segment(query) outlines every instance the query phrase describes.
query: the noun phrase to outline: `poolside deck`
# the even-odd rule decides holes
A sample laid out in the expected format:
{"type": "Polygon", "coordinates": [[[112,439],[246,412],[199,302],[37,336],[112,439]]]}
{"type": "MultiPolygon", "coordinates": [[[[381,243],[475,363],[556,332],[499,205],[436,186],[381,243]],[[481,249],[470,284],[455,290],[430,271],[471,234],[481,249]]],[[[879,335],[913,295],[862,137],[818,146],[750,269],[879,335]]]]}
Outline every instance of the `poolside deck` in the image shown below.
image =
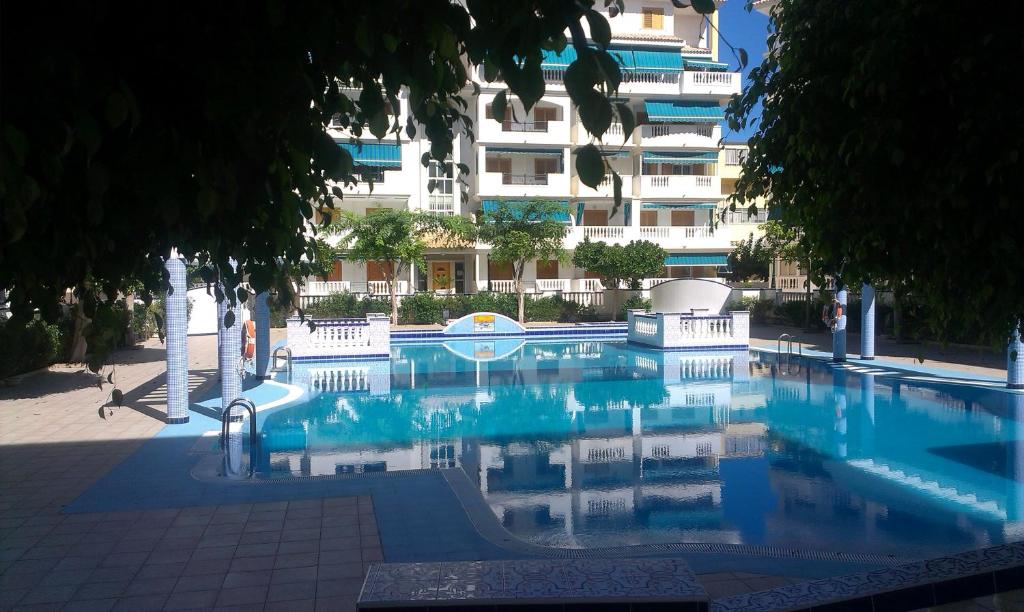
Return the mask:
{"type": "MultiPolygon", "coordinates": [[[[144,448],[153,454],[134,457],[136,462],[161,456],[151,443],[164,427],[164,350],[155,340],[141,349],[116,353],[116,383],[125,393],[125,406],[102,418],[97,414],[111,387],[98,388],[95,377],[76,367],[57,366],[28,376],[17,386],[0,388],[0,609],[212,609],[216,608],[352,610],[368,565],[399,549],[405,536],[394,528],[419,508],[419,502],[400,504],[403,484],[393,478],[371,486],[339,482],[302,488],[250,487],[246,501],[219,502],[200,484],[181,474],[181,503],[123,511],[66,513],[64,509],[118,467],[122,478],[133,476],[125,461],[144,448]]],[[[705,564],[693,567],[711,598],[744,593],[808,580],[800,564],[776,564],[778,575],[752,572],[753,566],[734,565],[729,557],[707,555],[705,564]]],[[[197,398],[216,385],[216,336],[202,336],[189,339],[190,387],[197,398]]],[[[1003,375],[994,359],[962,351],[928,355],[927,366],[995,377],[1003,375]]],[[[436,521],[441,533],[461,534],[469,522],[443,508],[430,508],[423,522],[436,521]]],[[[403,479],[420,494],[443,496],[443,478],[403,479]]],[[[881,340],[876,348],[880,360],[913,363],[881,340]]],[[[752,337],[769,346],[784,328],[752,328],[752,337]]],[[[166,440],[165,448],[189,447],[191,440],[166,440]]],[[[429,555],[431,550],[407,549],[409,558],[429,555]]],[[[465,548],[458,553],[473,558],[481,549],[465,548]]],[[[824,334],[816,345],[827,351],[824,334]]]]}

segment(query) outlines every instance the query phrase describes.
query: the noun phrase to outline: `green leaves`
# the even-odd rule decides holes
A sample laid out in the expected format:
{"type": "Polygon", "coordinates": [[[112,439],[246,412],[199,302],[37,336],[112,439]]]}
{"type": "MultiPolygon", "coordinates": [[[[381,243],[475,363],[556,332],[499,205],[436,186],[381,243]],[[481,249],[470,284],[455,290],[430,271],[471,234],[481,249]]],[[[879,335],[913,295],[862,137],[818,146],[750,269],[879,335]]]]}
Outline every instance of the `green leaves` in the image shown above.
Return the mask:
{"type": "Polygon", "coordinates": [[[715,12],[716,8],[714,0],[690,0],[690,4],[695,11],[700,14],[711,14],[715,12]]]}
{"type": "Polygon", "coordinates": [[[604,179],[605,173],[605,162],[598,148],[594,144],[589,144],[575,149],[576,161],[576,171],[581,182],[589,187],[594,188],[604,179]]]}
{"type": "Polygon", "coordinates": [[[616,108],[623,131],[624,137],[624,143],[630,139],[635,128],[636,124],[634,113],[626,103],[618,102],[620,103],[616,103],[616,108]]]}
{"type": "Polygon", "coordinates": [[[503,90],[496,95],[492,102],[492,115],[494,119],[499,122],[504,122],[507,108],[507,91],[503,90]]]}
{"type": "Polygon", "coordinates": [[[604,16],[591,8],[584,14],[589,25],[591,38],[599,45],[603,48],[607,48],[611,41],[611,31],[610,26],[604,16]]]}
{"type": "Polygon", "coordinates": [[[235,315],[233,311],[229,309],[226,312],[223,320],[225,329],[230,329],[233,325],[235,321],[235,315]]]}

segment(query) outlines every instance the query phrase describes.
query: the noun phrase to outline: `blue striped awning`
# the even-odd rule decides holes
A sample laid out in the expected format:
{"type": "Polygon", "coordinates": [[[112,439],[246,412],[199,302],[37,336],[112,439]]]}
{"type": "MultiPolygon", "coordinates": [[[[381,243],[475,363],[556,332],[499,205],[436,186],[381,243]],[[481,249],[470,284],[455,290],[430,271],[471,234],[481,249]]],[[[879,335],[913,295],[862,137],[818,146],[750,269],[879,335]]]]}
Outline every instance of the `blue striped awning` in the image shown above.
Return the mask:
{"type": "Polygon", "coordinates": [[[549,50],[543,50],[542,63],[542,68],[564,68],[577,59],[577,54],[575,49],[570,43],[560,53],[549,50]]]}
{"type": "Polygon", "coordinates": [[[563,149],[521,148],[493,147],[487,147],[486,152],[490,153],[510,155],[520,155],[537,156],[562,157],[563,153],[563,149]]]}
{"type": "Polygon", "coordinates": [[[356,165],[391,168],[402,168],[401,148],[398,144],[390,143],[369,143],[355,144],[339,142],[339,146],[350,153],[356,165]]]}
{"type": "Polygon", "coordinates": [[[724,71],[728,70],[728,64],[703,59],[683,58],[683,64],[685,68],[689,68],[701,70],[724,71]]]}
{"type": "Polygon", "coordinates": [[[724,120],[724,109],[715,101],[682,101],[660,100],[644,100],[645,110],[648,116],[648,121],[660,123],[683,123],[706,122],[716,123],[724,120]]]}
{"type": "Polygon", "coordinates": [[[679,203],[657,202],[645,202],[642,206],[643,209],[686,209],[690,210],[705,209],[716,209],[718,204],[705,202],[697,203],[679,203]]]}
{"type": "Polygon", "coordinates": [[[713,254],[670,254],[665,260],[665,266],[721,266],[728,265],[728,258],[727,254],[713,254]]]}
{"type": "MultiPolygon", "coordinates": [[[[568,211],[568,200],[554,200],[559,204],[565,207],[565,211],[556,214],[552,216],[552,220],[569,223],[570,219],[568,211]]],[[[493,213],[498,207],[499,200],[492,199],[482,200],[482,209],[484,213],[493,213]]],[[[528,201],[526,200],[504,200],[505,203],[511,207],[524,204],[528,201]]]]}
{"type": "Polygon", "coordinates": [[[642,159],[643,163],[665,163],[679,165],[687,165],[714,164],[718,163],[718,152],[714,151],[646,151],[642,153],[642,159]]]}
{"type": "Polygon", "coordinates": [[[681,48],[649,48],[627,47],[613,47],[608,52],[618,61],[623,70],[641,72],[681,72],[683,68],[682,58],[680,54],[681,48]]]}

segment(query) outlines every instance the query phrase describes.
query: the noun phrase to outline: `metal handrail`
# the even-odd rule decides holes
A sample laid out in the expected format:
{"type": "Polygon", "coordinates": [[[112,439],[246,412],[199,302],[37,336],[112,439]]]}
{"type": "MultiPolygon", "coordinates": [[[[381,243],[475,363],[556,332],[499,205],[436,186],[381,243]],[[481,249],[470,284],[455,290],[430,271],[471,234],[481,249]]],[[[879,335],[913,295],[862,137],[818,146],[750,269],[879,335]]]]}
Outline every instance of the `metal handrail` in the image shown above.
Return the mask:
{"type": "Polygon", "coordinates": [[[257,436],[256,411],[255,404],[247,398],[241,397],[233,400],[224,411],[221,416],[221,425],[220,446],[223,451],[228,470],[230,471],[230,455],[227,451],[227,443],[230,422],[239,422],[244,420],[244,415],[233,415],[233,410],[237,405],[245,408],[250,417],[250,456],[249,477],[253,475],[256,463],[257,451],[259,440],[257,436]]]}
{"type": "Polygon", "coordinates": [[[280,353],[285,352],[286,370],[290,375],[292,371],[292,352],[290,348],[286,346],[281,346],[275,349],[271,357],[271,369],[274,371],[282,371],[278,364],[278,359],[280,359],[280,353]]]}
{"type": "Polygon", "coordinates": [[[785,338],[787,341],[787,355],[792,355],[792,349],[794,340],[797,344],[798,352],[802,358],[802,343],[799,338],[787,333],[783,333],[778,337],[777,344],[777,354],[781,356],[782,353],[781,348],[781,343],[785,338]]]}

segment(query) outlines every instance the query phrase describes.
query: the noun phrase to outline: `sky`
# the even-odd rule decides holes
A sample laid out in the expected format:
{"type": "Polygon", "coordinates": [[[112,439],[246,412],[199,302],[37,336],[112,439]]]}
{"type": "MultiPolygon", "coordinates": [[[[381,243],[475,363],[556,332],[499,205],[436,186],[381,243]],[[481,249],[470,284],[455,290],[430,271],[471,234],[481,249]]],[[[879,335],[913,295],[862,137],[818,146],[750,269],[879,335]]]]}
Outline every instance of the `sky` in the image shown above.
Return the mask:
{"type": "MultiPolygon", "coordinates": [[[[748,65],[743,71],[745,88],[747,77],[751,68],[759,65],[767,49],[768,17],[760,12],[746,10],[746,0],[728,0],[719,6],[719,24],[721,36],[735,47],[747,50],[749,60],[748,65]]],[[[733,132],[723,122],[723,137],[726,142],[745,142],[756,129],[756,126],[748,126],[743,132],[733,132]]],[[[719,61],[729,63],[732,71],[738,66],[738,61],[723,40],[720,45],[719,61]]],[[[756,109],[759,114],[760,105],[756,109]]]]}

